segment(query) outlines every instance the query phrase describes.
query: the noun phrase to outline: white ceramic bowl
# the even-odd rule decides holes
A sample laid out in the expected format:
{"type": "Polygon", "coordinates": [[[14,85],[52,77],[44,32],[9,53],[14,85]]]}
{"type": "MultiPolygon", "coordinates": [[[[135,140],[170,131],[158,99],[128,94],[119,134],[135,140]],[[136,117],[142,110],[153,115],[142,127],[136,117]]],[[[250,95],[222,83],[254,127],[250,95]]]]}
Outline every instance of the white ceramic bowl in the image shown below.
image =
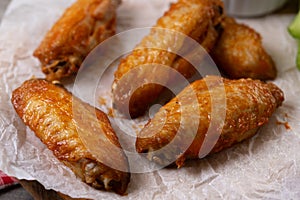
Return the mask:
{"type": "Polygon", "coordinates": [[[223,0],[224,2],[225,9],[227,14],[230,15],[238,17],[256,17],[268,14],[278,9],[284,5],[288,0],[223,0]]]}

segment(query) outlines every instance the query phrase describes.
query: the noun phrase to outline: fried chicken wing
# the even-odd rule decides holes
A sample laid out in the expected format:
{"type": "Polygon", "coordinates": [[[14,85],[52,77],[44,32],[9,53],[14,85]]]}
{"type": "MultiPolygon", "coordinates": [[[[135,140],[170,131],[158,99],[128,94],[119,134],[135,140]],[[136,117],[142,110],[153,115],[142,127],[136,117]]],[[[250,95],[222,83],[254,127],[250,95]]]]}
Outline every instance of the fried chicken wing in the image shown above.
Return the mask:
{"type": "Polygon", "coordinates": [[[278,87],[271,83],[265,83],[258,80],[246,79],[234,80],[230,80],[215,76],[210,76],[194,82],[158,111],[154,117],[148,122],[138,135],[136,143],[136,150],[140,153],[145,153],[148,159],[156,162],[162,165],[167,165],[175,162],[178,167],[182,166],[186,159],[195,159],[213,153],[218,152],[252,136],[257,132],[260,127],[267,123],[272,114],[282,103],[284,99],[283,93],[278,87]]]}
{"type": "MultiPolygon", "coordinates": [[[[206,33],[205,35],[195,39],[204,49],[207,53],[210,53],[213,49],[219,37],[220,33],[220,28],[218,28],[217,24],[210,24],[207,28],[206,33]]],[[[187,79],[191,78],[196,72],[197,72],[195,67],[189,62],[182,57],[181,56],[177,56],[175,60],[172,64],[172,67],[187,79]]],[[[198,55],[188,54],[184,56],[186,57],[190,57],[190,60],[192,56],[200,56],[198,55]]],[[[175,81],[179,81],[174,77],[175,80],[172,80],[172,76],[170,81],[177,82],[175,81]]]]}
{"type": "Polygon", "coordinates": [[[109,37],[115,34],[116,14],[116,9],[122,0],[77,0],[72,6],[68,8],[47,34],[39,46],[34,52],[34,56],[38,58],[42,65],[42,70],[46,75],[47,80],[57,80],[76,74],[82,62],[89,52],[100,43],[109,37]]]}
{"type": "Polygon", "coordinates": [[[234,79],[243,78],[248,78],[264,80],[272,79],[276,78],[277,71],[274,63],[272,59],[265,50],[262,44],[262,40],[260,35],[254,30],[246,25],[237,23],[233,18],[227,17],[222,23],[223,31],[218,41],[211,54],[218,67],[230,78],[234,79]]]}
{"type": "Polygon", "coordinates": [[[218,35],[218,27],[223,15],[223,3],[219,0],[180,0],[176,3],[172,4],[169,10],[160,18],[147,36],[143,38],[130,55],[123,59],[117,69],[112,87],[114,106],[121,112],[132,117],[137,117],[143,114],[151,103],[156,99],[162,91],[164,85],[173,77],[170,74],[170,67],[178,71],[186,76],[190,76],[195,73],[195,69],[185,60],[176,54],[182,47],[187,36],[192,38],[204,46],[208,52],[213,47],[218,35]],[[166,65],[167,68],[161,67],[166,65]]]}
{"type": "Polygon", "coordinates": [[[16,111],[25,124],[33,130],[38,138],[49,148],[58,159],[71,169],[80,178],[86,183],[97,189],[112,190],[119,194],[125,194],[130,178],[128,163],[127,159],[105,113],[83,102],[75,97],[65,89],[40,79],[34,79],[25,82],[20,87],[13,91],[12,99],[12,103],[16,111]]]}

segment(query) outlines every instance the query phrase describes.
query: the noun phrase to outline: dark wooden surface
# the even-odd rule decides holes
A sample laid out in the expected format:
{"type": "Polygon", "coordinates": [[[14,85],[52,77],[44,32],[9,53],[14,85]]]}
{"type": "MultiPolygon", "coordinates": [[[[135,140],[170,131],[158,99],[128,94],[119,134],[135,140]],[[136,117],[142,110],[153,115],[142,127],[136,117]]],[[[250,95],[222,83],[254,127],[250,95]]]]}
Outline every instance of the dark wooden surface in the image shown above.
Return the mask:
{"type": "Polygon", "coordinates": [[[25,189],[32,195],[35,200],[88,200],[86,199],[75,199],[61,193],[59,193],[53,190],[46,190],[40,183],[36,181],[20,180],[20,183],[23,187],[25,189]]]}
{"type": "Polygon", "coordinates": [[[276,13],[285,14],[293,13],[297,13],[299,9],[299,0],[289,0],[284,6],[277,11],[276,12],[276,13]]]}
{"type": "Polygon", "coordinates": [[[49,199],[56,200],[63,200],[58,194],[58,193],[52,190],[47,190],[40,184],[36,181],[34,181],[20,180],[20,183],[23,187],[25,189],[32,195],[35,200],[51,200],[49,199]]]}

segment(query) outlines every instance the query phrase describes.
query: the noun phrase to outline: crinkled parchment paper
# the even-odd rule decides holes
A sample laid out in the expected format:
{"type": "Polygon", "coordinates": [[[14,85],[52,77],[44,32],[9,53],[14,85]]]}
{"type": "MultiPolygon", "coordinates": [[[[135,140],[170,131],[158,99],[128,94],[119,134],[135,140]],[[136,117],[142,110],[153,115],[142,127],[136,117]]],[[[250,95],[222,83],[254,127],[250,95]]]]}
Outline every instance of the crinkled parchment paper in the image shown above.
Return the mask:
{"type": "MultiPolygon", "coordinates": [[[[274,82],[284,91],[286,99],[282,107],[278,109],[267,125],[263,127],[255,137],[222,152],[198,161],[188,162],[186,166],[181,169],[164,169],[150,173],[138,174],[133,173],[126,198],[115,194],[95,190],[78,180],[68,168],[61,164],[30,130],[26,128],[15,113],[10,102],[11,92],[24,81],[34,76],[43,77],[37,60],[32,57],[32,53],[50,27],[72,1],[66,0],[13,0],[4,17],[0,30],[0,149],[0,169],[7,173],[20,179],[37,180],[47,188],[56,190],[74,197],[101,199],[220,199],[300,199],[300,125],[300,74],[295,67],[296,43],[287,33],[286,28],[295,15],[274,15],[262,18],[240,20],[254,28],[261,33],[265,47],[275,60],[279,72],[278,77],[274,82]],[[283,126],[284,122],[289,124],[290,128],[283,126]]],[[[124,0],[118,11],[118,32],[137,27],[144,27],[153,25],[158,17],[167,9],[170,1],[152,0],[124,0]]]]}

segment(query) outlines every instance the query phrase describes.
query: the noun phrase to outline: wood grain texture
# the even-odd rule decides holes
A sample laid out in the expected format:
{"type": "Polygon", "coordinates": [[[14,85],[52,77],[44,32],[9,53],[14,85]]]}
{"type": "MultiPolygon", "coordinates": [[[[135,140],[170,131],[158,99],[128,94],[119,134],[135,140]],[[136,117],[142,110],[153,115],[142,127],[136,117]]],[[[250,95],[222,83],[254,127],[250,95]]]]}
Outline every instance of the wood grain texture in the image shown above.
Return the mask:
{"type": "Polygon", "coordinates": [[[39,181],[20,180],[19,181],[23,188],[29,192],[33,197],[36,200],[87,200],[89,199],[79,198],[71,198],[70,196],[57,192],[53,190],[46,190],[43,185],[38,182],[39,181]]]}

